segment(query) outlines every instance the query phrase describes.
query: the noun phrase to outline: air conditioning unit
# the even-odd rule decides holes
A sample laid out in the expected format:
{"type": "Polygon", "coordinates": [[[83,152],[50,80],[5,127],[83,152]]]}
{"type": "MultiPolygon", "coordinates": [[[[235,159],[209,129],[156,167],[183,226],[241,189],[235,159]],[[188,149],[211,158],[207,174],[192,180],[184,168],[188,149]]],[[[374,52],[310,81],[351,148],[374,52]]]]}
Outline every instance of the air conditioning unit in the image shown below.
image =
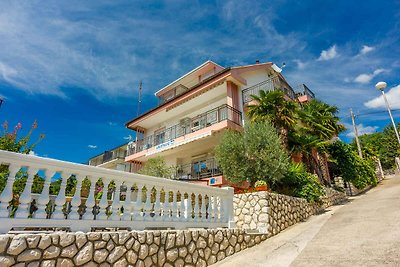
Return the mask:
{"type": "Polygon", "coordinates": [[[214,177],[209,180],[209,185],[215,185],[217,182],[216,177],[215,179],[214,177]]]}

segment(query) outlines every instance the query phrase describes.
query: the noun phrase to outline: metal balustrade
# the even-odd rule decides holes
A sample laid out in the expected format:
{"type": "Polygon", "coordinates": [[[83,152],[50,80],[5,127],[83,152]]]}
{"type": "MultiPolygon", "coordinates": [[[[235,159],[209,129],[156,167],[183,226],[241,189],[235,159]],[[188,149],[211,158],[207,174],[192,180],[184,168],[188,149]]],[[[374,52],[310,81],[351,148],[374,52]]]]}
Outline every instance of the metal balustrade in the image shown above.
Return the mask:
{"type": "Polygon", "coordinates": [[[222,175],[222,170],[219,166],[215,158],[207,158],[209,159],[199,160],[190,164],[178,165],[177,167],[174,179],[183,180],[200,180],[198,179],[213,177],[222,175]]]}
{"type": "Polygon", "coordinates": [[[233,219],[233,188],[216,188],[166,179],[106,169],[6,151],[0,151],[0,161],[2,165],[7,165],[9,173],[4,190],[0,193],[0,233],[4,233],[14,228],[68,228],[73,231],[89,231],[95,228],[127,228],[140,230],[148,228],[168,228],[181,229],[193,227],[213,228],[218,227],[228,227],[233,219]],[[36,174],[44,177],[44,183],[43,188],[33,202],[32,185],[36,174]],[[28,179],[19,198],[13,194],[13,186],[22,174],[28,179]],[[50,186],[60,178],[60,188],[54,197],[50,195],[50,186]],[[76,185],[72,188],[67,188],[68,179],[76,179],[76,185]],[[73,194],[70,198],[67,193],[73,194]]]}
{"type": "Polygon", "coordinates": [[[241,126],[242,116],[241,112],[225,104],[204,113],[198,115],[192,118],[188,118],[180,123],[170,127],[162,131],[160,131],[155,134],[147,136],[141,139],[136,142],[136,147],[130,148],[128,151],[128,155],[134,154],[141,151],[148,149],[152,147],[172,141],[177,138],[210,126],[217,123],[227,120],[231,121],[241,126]]]}
{"type": "Polygon", "coordinates": [[[259,90],[267,91],[282,90],[289,98],[293,100],[296,99],[296,94],[289,84],[284,80],[278,76],[274,76],[274,77],[268,79],[264,81],[250,87],[246,88],[242,91],[242,94],[243,104],[250,103],[248,102],[252,101],[251,95],[259,95],[259,90]]]}

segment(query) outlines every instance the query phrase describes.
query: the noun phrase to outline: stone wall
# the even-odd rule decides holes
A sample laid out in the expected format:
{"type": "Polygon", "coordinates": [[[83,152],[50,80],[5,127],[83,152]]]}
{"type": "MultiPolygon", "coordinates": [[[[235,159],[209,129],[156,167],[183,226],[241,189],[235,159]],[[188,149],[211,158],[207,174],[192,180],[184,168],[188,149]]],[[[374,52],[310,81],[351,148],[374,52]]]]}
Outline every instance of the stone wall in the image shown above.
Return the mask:
{"type": "Polygon", "coordinates": [[[326,191],[326,196],[322,198],[320,204],[310,204],[304,199],[266,192],[257,192],[235,195],[234,200],[235,223],[238,228],[243,229],[257,230],[262,233],[265,233],[269,237],[278,233],[284,229],[292,225],[305,220],[311,216],[332,205],[338,204],[346,200],[347,198],[345,194],[329,188],[326,191]]]}
{"type": "Polygon", "coordinates": [[[211,230],[156,231],[138,231],[113,233],[105,232],[81,233],[63,233],[20,235],[0,235],[0,266],[4,267],[11,266],[61,266],[65,267],[72,266],[193,266],[207,266],[235,253],[257,244],[266,239],[267,235],[246,234],[244,230],[234,229],[215,229],[211,230]]]}

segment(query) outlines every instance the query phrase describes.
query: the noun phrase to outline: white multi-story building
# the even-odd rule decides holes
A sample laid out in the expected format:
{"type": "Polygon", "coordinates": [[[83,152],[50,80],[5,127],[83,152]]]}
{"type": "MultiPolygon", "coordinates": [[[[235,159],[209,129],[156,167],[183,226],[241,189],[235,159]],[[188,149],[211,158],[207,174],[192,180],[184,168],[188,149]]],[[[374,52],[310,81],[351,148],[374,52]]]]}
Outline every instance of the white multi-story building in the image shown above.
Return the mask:
{"type": "Polygon", "coordinates": [[[166,86],[155,93],[159,100],[159,105],[126,123],[126,127],[135,131],[137,135],[136,146],[128,150],[125,160],[133,165],[133,169],[137,170],[150,158],[157,156],[163,157],[168,165],[176,166],[175,179],[196,181],[214,185],[220,185],[224,184],[223,174],[214,157],[214,149],[226,129],[240,129],[244,123],[244,111],[247,103],[251,101],[250,95],[258,94],[259,90],[283,90],[289,100],[299,100],[304,101],[314,97],[312,92],[303,84],[301,93],[296,94],[281,74],[281,69],[271,62],[225,68],[211,61],[207,61],[166,86]]]}

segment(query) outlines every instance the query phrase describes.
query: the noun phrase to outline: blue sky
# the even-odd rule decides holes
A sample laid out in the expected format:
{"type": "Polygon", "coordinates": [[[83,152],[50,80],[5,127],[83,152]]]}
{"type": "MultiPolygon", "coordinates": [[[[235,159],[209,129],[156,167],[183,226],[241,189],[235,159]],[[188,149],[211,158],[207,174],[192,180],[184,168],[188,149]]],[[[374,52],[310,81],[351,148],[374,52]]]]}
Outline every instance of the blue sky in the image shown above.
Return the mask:
{"type": "MultiPolygon", "coordinates": [[[[127,141],[128,136],[134,133],[124,128],[124,123],[134,117],[137,111],[137,90],[139,81],[143,80],[143,98],[141,110],[145,111],[157,104],[154,92],[191,69],[209,59],[226,66],[254,63],[257,59],[263,62],[272,61],[279,65],[285,61],[284,75],[292,85],[306,83],[321,100],[339,106],[344,124],[349,125],[348,111],[351,106],[359,116],[360,132],[367,133],[382,129],[389,121],[379,94],[373,86],[382,79],[388,83],[388,97],[394,109],[400,109],[400,1],[285,1],[256,1],[236,1],[55,1],[0,1],[0,95],[6,99],[0,110],[0,121],[8,120],[11,126],[21,121],[25,133],[36,118],[39,125],[35,137],[42,132],[47,135],[35,151],[38,155],[77,162],[85,162],[88,158],[127,141]]],[[[400,112],[394,111],[395,118],[400,122],[400,112]]]]}

